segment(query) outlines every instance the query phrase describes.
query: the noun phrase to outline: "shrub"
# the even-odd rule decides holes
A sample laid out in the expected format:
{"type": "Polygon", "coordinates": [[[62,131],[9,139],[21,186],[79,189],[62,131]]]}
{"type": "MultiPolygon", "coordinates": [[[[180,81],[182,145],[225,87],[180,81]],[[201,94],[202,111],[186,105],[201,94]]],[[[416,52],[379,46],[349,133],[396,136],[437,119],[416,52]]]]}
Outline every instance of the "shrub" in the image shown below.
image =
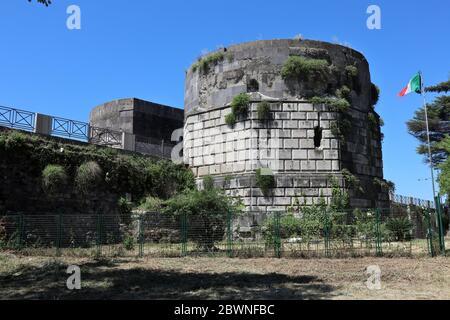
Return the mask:
{"type": "Polygon", "coordinates": [[[339,112],[345,112],[350,108],[350,104],[347,100],[343,98],[325,97],[318,97],[316,96],[309,99],[309,102],[315,105],[324,104],[328,106],[332,107],[332,111],[339,112]]]}
{"type": "Polygon", "coordinates": [[[246,116],[248,113],[248,111],[250,103],[250,97],[245,93],[241,93],[233,98],[232,103],[231,101],[232,113],[236,116],[241,116],[239,115],[246,116]]]}
{"type": "Polygon", "coordinates": [[[358,76],[358,69],[357,67],[352,65],[349,65],[345,67],[345,70],[349,76],[354,77],[358,76]]]}
{"type": "Polygon", "coordinates": [[[80,192],[85,193],[89,192],[89,191],[94,189],[102,182],[103,178],[103,172],[101,168],[97,163],[93,161],[89,161],[79,166],[76,173],[75,179],[75,183],[76,187],[80,192]]]}
{"type": "Polygon", "coordinates": [[[350,101],[350,97],[351,89],[344,85],[339,89],[336,90],[336,97],[340,99],[344,99],[348,101],[350,101]]]}
{"type": "Polygon", "coordinates": [[[256,186],[261,189],[262,193],[266,196],[268,195],[270,190],[276,187],[276,183],[275,178],[272,171],[270,169],[266,168],[261,168],[256,170],[256,186]]]}
{"type": "Polygon", "coordinates": [[[260,103],[259,103],[257,107],[257,116],[260,121],[268,120],[269,119],[271,114],[270,111],[270,105],[268,102],[264,101],[260,103]]]}
{"type": "Polygon", "coordinates": [[[235,126],[237,120],[236,119],[236,115],[234,113],[230,113],[225,116],[225,122],[228,126],[233,127],[235,126]]]}
{"type": "Polygon", "coordinates": [[[378,86],[372,83],[371,86],[371,104],[373,107],[378,103],[380,94],[380,90],[378,86]]]}
{"type": "Polygon", "coordinates": [[[162,210],[164,201],[159,198],[150,196],[147,196],[141,203],[138,208],[138,209],[149,212],[158,212],[162,210]]]}
{"type": "Polygon", "coordinates": [[[352,125],[349,119],[344,118],[337,121],[332,121],[330,125],[330,129],[332,134],[336,137],[340,139],[341,142],[345,143],[346,139],[346,137],[349,133],[351,130],[352,125]]]}
{"type": "Polygon", "coordinates": [[[389,192],[394,193],[396,188],[395,183],[391,181],[383,179],[375,178],[373,180],[373,184],[385,190],[388,190],[389,192]]]}
{"type": "MultiPolygon", "coordinates": [[[[279,224],[279,234],[281,239],[287,239],[302,236],[302,219],[298,218],[291,214],[280,217],[279,224]]],[[[269,244],[274,244],[275,236],[276,233],[274,219],[269,217],[265,222],[262,229],[262,233],[265,240],[266,244],[271,245],[269,244]]]]}
{"type": "Polygon", "coordinates": [[[165,207],[163,213],[176,217],[183,215],[187,215],[190,225],[188,238],[196,243],[198,248],[203,251],[216,251],[215,242],[223,240],[225,232],[227,216],[231,213],[239,213],[241,210],[241,204],[225,194],[222,190],[214,188],[210,189],[198,190],[196,189],[187,191],[170,199],[165,202],[165,207]]]}
{"type": "Polygon", "coordinates": [[[205,190],[210,190],[214,189],[214,180],[212,176],[209,175],[203,178],[203,186],[205,190]]]}
{"type": "Polygon", "coordinates": [[[394,241],[402,241],[409,240],[411,235],[410,234],[411,229],[412,231],[413,226],[411,222],[405,217],[402,217],[398,218],[391,218],[387,220],[386,225],[387,230],[389,231],[394,241]]]}
{"type": "Polygon", "coordinates": [[[314,59],[306,58],[298,56],[290,56],[283,66],[281,74],[283,79],[303,79],[305,80],[312,76],[319,77],[317,78],[324,79],[328,72],[328,61],[321,59],[314,59]]]}
{"type": "Polygon", "coordinates": [[[119,197],[118,204],[119,214],[120,214],[125,224],[127,224],[131,223],[131,217],[133,206],[133,205],[127,198],[123,197],[121,197],[120,199],[119,197]]]}
{"type": "Polygon", "coordinates": [[[47,165],[42,173],[42,181],[43,187],[46,192],[52,193],[56,193],[64,188],[67,182],[68,178],[65,170],[63,166],[57,165],[47,165]]]}
{"type": "Polygon", "coordinates": [[[136,240],[135,239],[132,235],[128,234],[127,233],[124,237],[123,242],[124,247],[127,251],[131,251],[134,250],[136,244],[136,240]]]}
{"type": "Polygon", "coordinates": [[[198,70],[204,74],[207,74],[212,66],[214,66],[224,59],[225,56],[223,52],[216,52],[198,60],[199,61],[192,66],[192,71],[194,72],[198,70]]]}

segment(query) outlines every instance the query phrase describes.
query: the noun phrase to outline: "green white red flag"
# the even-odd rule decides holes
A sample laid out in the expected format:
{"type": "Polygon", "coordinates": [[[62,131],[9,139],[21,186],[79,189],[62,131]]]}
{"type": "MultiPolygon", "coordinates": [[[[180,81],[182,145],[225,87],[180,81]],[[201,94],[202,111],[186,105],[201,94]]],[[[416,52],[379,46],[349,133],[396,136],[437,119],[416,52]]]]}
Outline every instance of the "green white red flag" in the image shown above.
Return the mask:
{"type": "Polygon", "coordinates": [[[399,93],[399,96],[403,97],[412,92],[419,93],[419,95],[422,91],[422,83],[421,74],[419,73],[417,73],[409,82],[407,86],[399,93]]]}

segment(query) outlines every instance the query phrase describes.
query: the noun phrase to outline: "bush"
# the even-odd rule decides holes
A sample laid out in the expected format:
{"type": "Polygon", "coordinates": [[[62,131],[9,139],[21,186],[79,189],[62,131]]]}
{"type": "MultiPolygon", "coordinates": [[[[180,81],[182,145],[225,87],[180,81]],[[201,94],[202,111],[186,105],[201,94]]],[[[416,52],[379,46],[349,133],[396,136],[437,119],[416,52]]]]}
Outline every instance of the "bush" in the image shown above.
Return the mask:
{"type": "Polygon", "coordinates": [[[214,180],[212,176],[209,175],[203,178],[203,188],[206,190],[210,190],[214,189],[214,180]]]}
{"type": "MultiPolygon", "coordinates": [[[[302,236],[302,219],[298,218],[291,214],[280,217],[279,224],[279,234],[281,239],[287,239],[302,236]]],[[[275,224],[273,218],[268,218],[265,222],[262,229],[262,233],[266,243],[269,245],[274,244],[275,236],[275,224]]]]}
{"type": "Polygon", "coordinates": [[[350,108],[350,104],[346,99],[342,98],[322,97],[317,97],[317,96],[310,99],[309,98],[309,102],[315,105],[324,104],[328,106],[332,107],[332,111],[339,112],[345,112],[350,108]]]}
{"type": "Polygon", "coordinates": [[[65,169],[59,165],[47,165],[42,173],[42,181],[43,187],[46,192],[52,193],[56,193],[64,189],[68,179],[65,169]]]}
{"type": "Polygon", "coordinates": [[[262,193],[266,196],[268,195],[270,190],[276,187],[276,183],[275,178],[272,171],[270,169],[264,168],[262,169],[257,169],[256,172],[256,186],[261,189],[262,193]]]}
{"type": "Polygon", "coordinates": [[[127,251],[131,251],[134,250],[136,244],[136,240],[135,239],[132,235],[128,234],[124,236],[123,243],[124,247],[127,251]]]}
{"type": "Polygon", "coordinates": [[[352,65],[349,65],[345,67],[345,70],[350,77],[354,77],[358,76],[358,71],[357,67],[352,65]]]}
{"type": "Polygon", "coordinates": [[[303,79],[305,80],[313,76],[317,77],[321,79],[325,79],[328,72],[328,61],[321,59],[314,59],[306,58],[298,56],[290,56],[283,66],[281,74],[283,79],[303,79]]]}
{"type": "Polygon", "coordinates": [[[233,127],[235,126],[237,120],[236,119],[236,115],[234,113],[230,113],[225,116],[225,122],[228,126],[233,127]]]}
{"type": "Polygon", "coordinates": [[[250,98],[247,93],[242,93],[234,97],[231,103],[232,113],[236,116],[241,116],[239,115],[246,116],[248,113],[248,111],[250,103],[250,98]]]}
{"type": "Polygon", "coordinates": [[[133,206],[133,205],[129,200],[124,197],[120,197],[122,198],[119,198],[118,203],[119,214],[120,214],[125,224],[127,224],[127,225],[131,223],[131,217],[133,206]]]}
{"type": "Polygon", "coordinates": [[[206,57],[199,59],[199,61],[192,66],[192,71],[194,72],[198,70],[204,74],[207,74],[209,71],[211,66],[214,66],[224,59],[225,56],[223,52],[218,52],[211,54],[206,56],[206,57]]]}
{"type": "Polygon", "coordinates": [[[101,168],[97,163],[93,161],[89,161],[79,166],[76,173],[75,179],[75,183],[76,187],[79,191],[83,193],[87,193],[91,190],[95,189],[103,180],[103,172],[101,168]]]}
{"type": "Polygon", "coordinates": [[[394,241],[401,241],[410,240],[410,231],[412,230],[413,226],[411,222],[405,217],[402,217],[398,218],[391,218],[387,220],[386,225],[387,230],[389,231],[394,241]]]}
{"type": "Polygon", "coordinates": [[[188,238],[196,243],[198,248],[203,251],[216,251],[215,242],[223,240],[225,233],[227,215],[241,212],[241,204],[225,194],[221,189],[211,188],[213,189],[195,190],[189,190],[170,199],[165,202],[164,213],[175,217],[179,217],[183,215],[187,215],[190,226],[188,236],[188,238]]]}
{"type": "Polygon", "coordinates": [[[257,107],[257,116],[260,121],[268,120],[269,119],[271,114],[270,111],[270,105],[268,102],[264,101],[260,103],[259,103],[257,107]]]}
{"type": "Polygon", "coordinates": [[[371,104],[373,107],[378,103],[380,95],[380,90],[378,86],[372,83],[371,86],[371,104]]]}
{"type": "Polygon", "coordinates": [[[138,209],[149,212],[159,212],[162,210],[164,201],[159,198],[149,196],[144,199],[144,200],[140,205],[138,208],[138,209]]]}

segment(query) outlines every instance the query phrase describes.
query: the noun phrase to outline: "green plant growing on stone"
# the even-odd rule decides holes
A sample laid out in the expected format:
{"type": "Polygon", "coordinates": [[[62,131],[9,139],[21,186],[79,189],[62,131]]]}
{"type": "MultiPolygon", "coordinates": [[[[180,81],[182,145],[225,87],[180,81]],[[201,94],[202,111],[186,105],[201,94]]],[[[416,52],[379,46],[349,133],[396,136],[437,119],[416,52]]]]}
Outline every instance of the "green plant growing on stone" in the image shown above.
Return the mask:
{"type": "Polygon", "coordinates": [[[285,63],[282,68],[281,74],[283,79],[296,79],[305,80],[311,77],[315,77],[324,81],[329,71],[329,65],[328,61],[321,59],[314,59],[297,56],[291,56],[285,63]]]}
{"type": "Polygon", "coordinates": [[[234,113],[230,113],[225,116],[225,122],[229,127],[233,127],[235,126],[237,121],[236,116],[234,113]]]}
{"type": "Polygon", "coordinates": [[[260,189],[264,196],[268,196],[271,189],[275,188],[276,187],[276,183],[275,178],[273,173],[270,169],[266,168],[261,168],[256,170],[256,186],[260,189]]]}
{"type": "Polygon", "coordinates": [[[76,172],[75,181],[75,185],[78,191],[85,194],[95,189],[102,183],[103,179],[103,171],[99,165],[99,164],[93,161],[89,161],[79,166],[76,172]]]}
{"type": "Polygon", "coordinates": [[[42,173],[42,185],[45,191],[49,193],[57,193],[64,189],[68,181],[68,177],[66,171],[63,166],[57,165],[47,165],[42,173]]]}
{"type": "Polygon", "coordinates": [[[263,101],[257,105],[257,116],[259,121],[264,121],[269,120],[271,115],[270,111],[271,111],[269,102],[263,101]]]}
{"type": "Polygon", "coordinates": [[[224,53],[220,51],[220,52],[213,53],[208,55],[207,56],[200,59],[192,66],[192,71],[195,72],[198,70],[203,74],[207,74],[209,71],[211,67],[217,65],[221,60],[222,62],[225,56],[224,53]]]}
{"type": "Polygon", "coordinates": [[[245,93],[241,93],[234,97],[231,103],[232,113],[236,115],[237,116],[245,116],[248,114],[250,103],[250,99],[249,95],[245,93]]]}
{"type": "Polygon", "coordinates": [[[371,86],[371,104],[373,108],[374,108],[377,103],[378,103],[380,95],[380,88],[376,85],[372,83],[371,86]]]}
{"type": "Polygon", "coordinates": [[[343,119],[336,120],[331,122],[330,125],[330,129],[332,134],[336,137],[343,143],[345,143],[347,135],[349,134],[351,130],[351,125],[352,127],[350,120],[345,117],[343,117],[343,119]]]}
{"type": "Polygon", "coordinates": [[[364,190],[361,185],[360,180],[347,169],[343,169],[341,172],[346,183],[347,187],[353,189],[361,194],[364,193],[364,190]]]}
{"type": "Polygon", "coordinates": [[[350,108],[350,104],[347,100],[343,98],[327,97],[318,97],[316,96],[311,98],[310,97],[309,101],[311,104],[318,105],[323,104],[328,106],[331,107],[331,111],[344,113],[345,112],[350,108]]]}
{"type": "Polygon", "coordinates": [[[336,90],[336,97],[340,99],[345,99],[350,105],[350,96],[351,90],[347,85],[346,87],[345,85],[340,88],[336,90]]]}
{"type": "Polygon", "coordinates": [[[378,178],[374,178],[373,180],[373,184],[376,186],[380,187],[381,189],[386,190],[391,193],[394,193],[396,188],[395,183],[391,181],[383,179],[378,178]]]}
{"type": "Polygon", "coordinates": [[[131,223],[131,216],[133,208],[133,204],[125,197],[121,197],[118,201],[118,205],[119,213],[125,224],[127,225],[131,223]]]}
{"type": "Polygon", "coordinates": [[[358,68],[356,66],[352,65],[349,65],[345,67],[345,70],[348,76],[349,75],[351,77],[357,77],[358,75],[358,68]]]}

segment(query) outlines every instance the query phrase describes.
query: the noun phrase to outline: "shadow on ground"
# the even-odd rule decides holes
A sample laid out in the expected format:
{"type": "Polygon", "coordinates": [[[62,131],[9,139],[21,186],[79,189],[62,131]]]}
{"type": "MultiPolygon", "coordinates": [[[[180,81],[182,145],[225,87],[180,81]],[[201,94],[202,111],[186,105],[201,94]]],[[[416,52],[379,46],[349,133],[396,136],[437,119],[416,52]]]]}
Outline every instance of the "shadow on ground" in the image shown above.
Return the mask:
{"type": "Polygon", "coordinates": [[[330,298],[335,288],[312,276],[290,276],[282,274],[230,273],[186,273],[164,270],[120,267],[123,261],[119,264],[109,261],[81,264],[82,276],[82,289],[78,291],[71,291],[66,288],[66,281],[69,276],[65,273],[67,266],[56,262],[48,263],[40,267],[23,267],[6,274],[0,274],[0,299],[7,299],[151,299],[322,299],[330,298]]]}

